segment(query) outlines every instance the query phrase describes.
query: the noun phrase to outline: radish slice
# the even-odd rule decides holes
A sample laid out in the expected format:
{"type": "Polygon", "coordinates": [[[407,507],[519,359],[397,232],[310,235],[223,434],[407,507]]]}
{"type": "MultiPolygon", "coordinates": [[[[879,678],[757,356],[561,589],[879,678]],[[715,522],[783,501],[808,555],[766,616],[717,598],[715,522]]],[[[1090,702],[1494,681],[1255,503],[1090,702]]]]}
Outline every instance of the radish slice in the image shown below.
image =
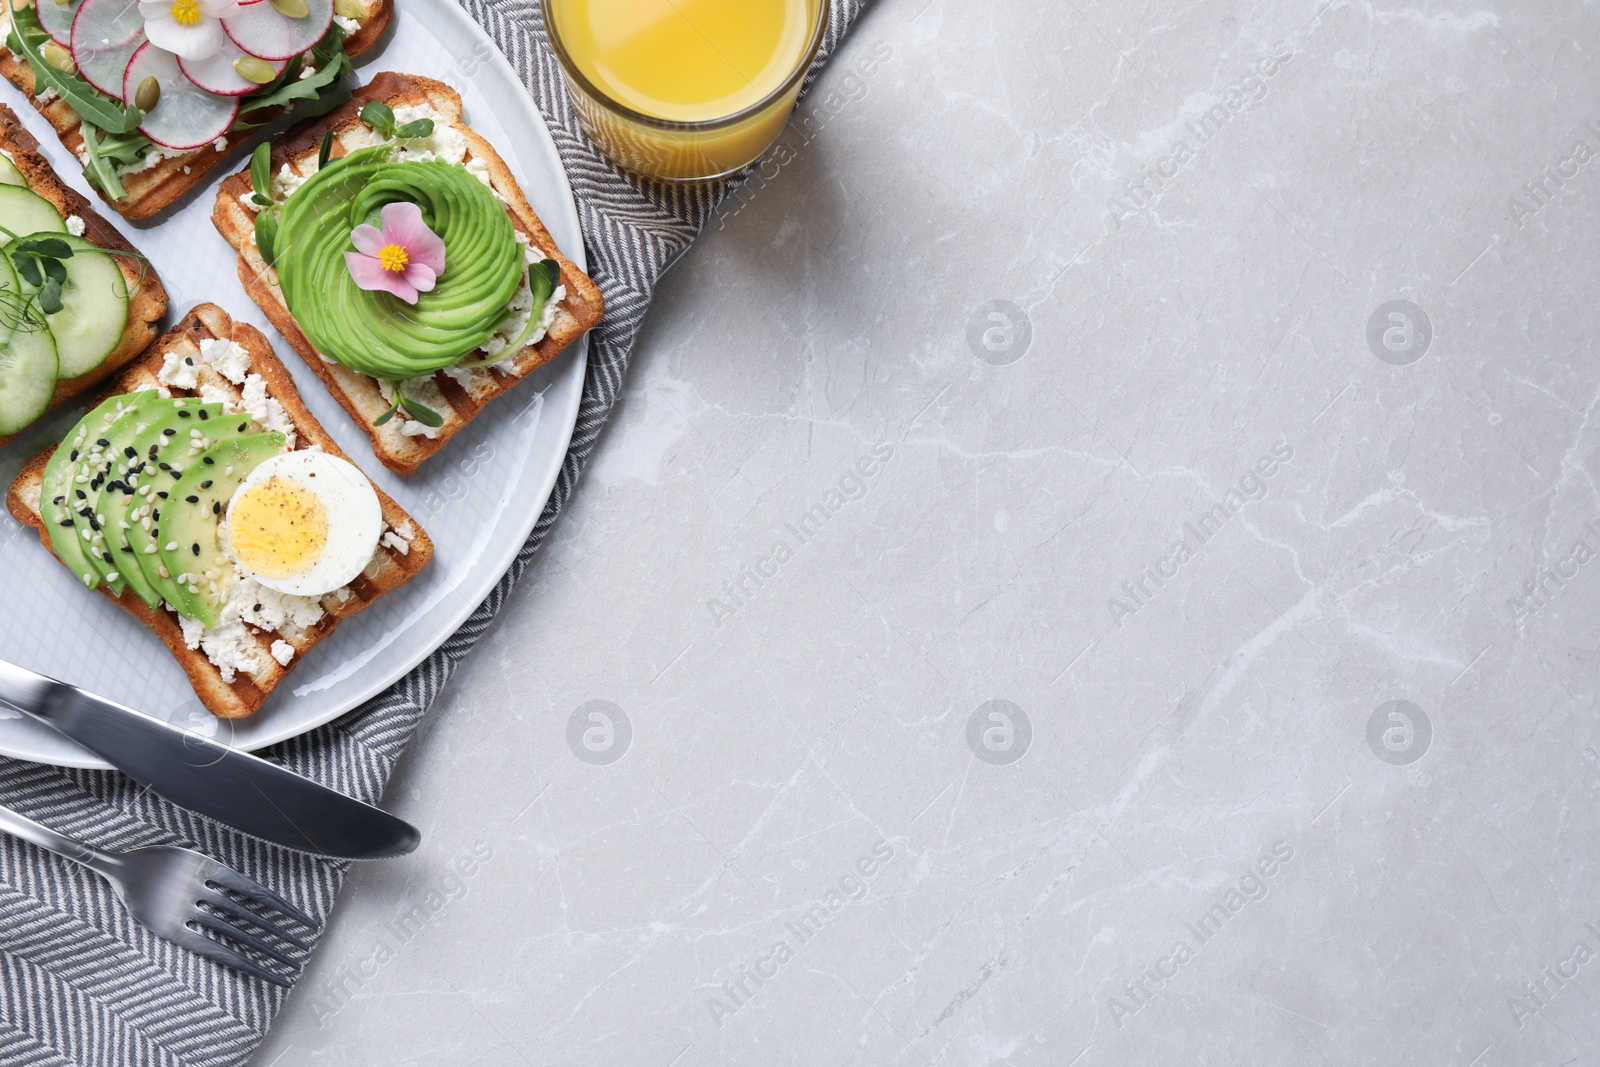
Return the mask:
{"type": "Polygon", "coordinates": [[[259,58],[275,61],[286,60],[309,50],[326,34],[334,16],[333,0],[308,0],[309,14],[303,18],[290,18],[280,13],[268,2],[255,2],[242,7],[238,13],[221,21],[225,32],[244,51],[259,58]]]}
{"type": "Polygon", "coordinates": [[[77,6],[71,29],[71,46],[75,52],[80,48],[104,51],[110,47],[127,44],[143,36],[143,18],[136,3],[131,3],[126,0],[82,0],[77,6]]]}
{"type": "Polygon", "coordinates": [[[56,42],[64,47],[70,47],[73,20],[81,0],[70,0],[61,4],[53,0],[44,0],[36,5],[36,15],[41,26],[56,42]]]}
{"type": "Polygon", "coordinates": [[[136,37],[124,43],[93,47],[78,46],[73,49],[73,56],[79,72],[91,85],[110,96],[121,98],[124,75],[135,52],[146,42],[141,29],[136,37]]]}
{"type": "Polygon", "coordinates": [[[239,103],[237,97],[216,95],[201,88],[183,74],[173,54],[146,42],[135,53],[124,75],[122,99],[132,106],[139,83],[153,75],[160,85],[160,98],[155,107],[147,113],[139,129],[153,141],[167,148],[181,150],[200,148],[227,133],[238,113],[239,103]]]}
{"type": "MultiPolygon", "coordinates": [[[[240,75],[234,66],[235,60],[249,58],[257,62],[265,62],[273,68],[275,74],[281,74],[287,65],[287,61],[269,61],[250,56],[230,40],[225,40],[222,47],[216,54],[203,60],[190,60],[179,56],[177,61],[179,67],[188,78],[201,88],[209,92],[226,96],[241,96],[262,89],[263,85],[249,80],[240,75]]],[[[258,4],[264,0],[255,0],[258,4]]]]}

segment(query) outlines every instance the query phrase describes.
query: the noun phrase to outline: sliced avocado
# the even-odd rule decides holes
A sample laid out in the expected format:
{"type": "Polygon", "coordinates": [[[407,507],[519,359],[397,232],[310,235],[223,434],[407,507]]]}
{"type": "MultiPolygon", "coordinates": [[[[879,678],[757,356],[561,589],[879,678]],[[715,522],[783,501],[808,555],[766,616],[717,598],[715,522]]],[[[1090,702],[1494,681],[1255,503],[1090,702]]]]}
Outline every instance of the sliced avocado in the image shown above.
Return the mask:
{"type": "Polygon", "coordinates": [[[102,493],[101,508],[106,517],[107,544],[114,544],[112,557],[125,556],[124,576],[150,607],[158,608],[163,600],[174,601],[177,584],[162,576],[156,547],[160,506],[165,500],[155,494],[168,491],[176,480],[162,454],[166,444],[179,439],[189,441],[188,428],[206,425],[223,411],[220,403],[205,404],[194,398],[169,401],[171,408],[157,403],[152,419],[124,451],[126,465],[120,482],[129,492],[102,493]]]}
{"type": "Polygon", "coordinates": [[[170,405],[185,402],[162,398],[151,392],[129,412],[108,427],[100,437],[91,442],[87,461],[91,466],[85,512],[92,503],[94,534],[90,561],[103,581],[119,596],[124,586],[131,586],[137,595],[149,602],[155,593],[144,583],[142,572],[127,550],[126,534],[113,519],[110,510],[118,500],[125,501],[131,492],[125,479],[135,461],[129,454],[133,443],[154,420],[162,416],[170,405]]]}
{"type": "MultiPolygon", "coordinates": [[[[160,397],[154,390],[110,397],[84,416],[58,447],[47,463],[42,479],[40,508],[55,552],[82,582],[92,590],[112,567],[104,560],[103,545],[94,508],[111,462],[109,434],[126,419],[130,428],[139,422],[139,411],[160,397]]],[[[120,579],[111,585],[113,592],[120,595],[123,585],[120,579]]]]}
{"type": "MultiPolygon", "coordinates": [[[[163,509],[160,555],[166,568],[176,577],[183,603],[174,603],[180,613],[213,628],[218,623],[232,564],[220,541],[221,518],[239,485],[262,462],[285,451],[287,441],[282,433],[270,432],[238,436],[212,444],[176,483],[163,509]]],[[[223,422],[244,422],[243,418],[223,422]]]]}

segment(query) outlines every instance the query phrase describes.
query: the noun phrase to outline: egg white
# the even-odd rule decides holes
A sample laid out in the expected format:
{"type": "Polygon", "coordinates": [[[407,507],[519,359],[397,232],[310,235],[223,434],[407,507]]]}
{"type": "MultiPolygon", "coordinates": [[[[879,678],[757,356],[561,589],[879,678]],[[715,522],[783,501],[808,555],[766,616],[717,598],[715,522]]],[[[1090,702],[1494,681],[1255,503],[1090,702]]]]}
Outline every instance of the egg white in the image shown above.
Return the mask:
{"type": "Polygon", "coordinates": [[[313,494],[321,502],[327,518],[327,540],[320,553],[305,568],[295,574],[281,577],[266,577],[253,573],[235,554],[233,558],[246,573],[261,585],[283,593],[316,597],[342,587],[356,578],[371,561],[383,531],[382,508],[371,482],[352,463],[319,450],[302,450],[280,454],[263,462],[250,473],[231,498],[226,514],[231,525],[235,505],[247,491],[275,477],[292,482],[313,494]]]}

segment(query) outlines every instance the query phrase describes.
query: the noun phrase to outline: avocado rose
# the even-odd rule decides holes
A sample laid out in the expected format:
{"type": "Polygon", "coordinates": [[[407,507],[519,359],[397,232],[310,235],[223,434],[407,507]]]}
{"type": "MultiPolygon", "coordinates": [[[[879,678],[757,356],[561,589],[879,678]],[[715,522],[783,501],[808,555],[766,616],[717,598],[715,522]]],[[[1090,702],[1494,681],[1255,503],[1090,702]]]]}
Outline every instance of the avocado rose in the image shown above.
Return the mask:
{"type": "Polygon", "coordinates": [[[351,369],[379,379],[394,381],[425,375],[455,364],[487,342],[502,323],[523,275],[523,250],[505,208],[482,182],[460,166],[438,159],[394,161],[390,145],[360,148],[322,167],[284,203],[274,248],[280,287],[291,315],[321,355],[351,369]],[[444,243],[444,267],[429,290],[417,292],[414,304],[386,289],[363,289],[352,275],[345,253],[360,251],[351,237],[358,227],[381,225],[386,204],[415,204],[427,229],[444,243]]]}

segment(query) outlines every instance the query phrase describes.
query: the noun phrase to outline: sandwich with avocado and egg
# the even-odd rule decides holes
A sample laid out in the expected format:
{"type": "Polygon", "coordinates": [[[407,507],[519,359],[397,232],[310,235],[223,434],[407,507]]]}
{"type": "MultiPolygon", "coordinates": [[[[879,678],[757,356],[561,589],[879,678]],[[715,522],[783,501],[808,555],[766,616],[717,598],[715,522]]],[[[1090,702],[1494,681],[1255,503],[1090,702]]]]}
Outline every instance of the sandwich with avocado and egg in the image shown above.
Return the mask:
{"type": "Polygon", "coordinates": [[[345,620],[411,580],[432,558],[432,542],[418,524],[353,465],[305,408],[287,372],[260,332],[205,303],[198,306],[121,377],[59,444],[45,449],[22,470],[7,495],[8,507],[83,584],[115,599],[168,645],[208,710],[227,719],[252,715],[308,652],[345,620]]]}
{"type": "Polygon", "coordinates": [[[51,409],[92,388],[134,359],[155,337],[168,304],[166,291],[152,266],[76,192],[60,180],[14,112],[0,104],[0,446],[51,409]]]}
{"type": "Polygon", "coordinates": [[[0,70],[54,127],[64,146],[81,160],[88,181],[124,217],[142,219],[166,207],[200,182],[256,129],[291,108],[309,115],[324,113],[347,95],[352,60],[377,43],[390,20],[391,0],[0,0],[0,70]]]}
{"type": "Polygon", "coordinates": [[[339,109],[258,150],[252,167],[226,179],[218,191],[212,221],[238,253],[238,273],[246,290],[369,437],[380,461],[398,473],[412,473],[490,404],[564,349],[600,320],[604,302],[595,283],[561,253],[493,146],[462,122],[461,97],[446,84],[418,76],[384,72],[339,109]]]}

